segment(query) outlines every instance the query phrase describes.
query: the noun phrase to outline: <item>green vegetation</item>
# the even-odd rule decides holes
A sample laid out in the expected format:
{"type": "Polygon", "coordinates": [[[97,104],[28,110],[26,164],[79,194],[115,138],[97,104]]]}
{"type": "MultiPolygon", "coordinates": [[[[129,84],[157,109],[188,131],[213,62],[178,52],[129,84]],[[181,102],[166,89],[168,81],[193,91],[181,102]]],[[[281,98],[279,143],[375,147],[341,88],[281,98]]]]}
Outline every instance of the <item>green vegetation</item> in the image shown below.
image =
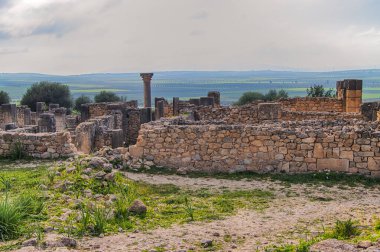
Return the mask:
{"type": "MultiPolygon", "coordinates": [[[[25,239],[31,236],[37,236],[39,231],[44,228],[54,226],[62,233],[71,236],[96,236],[103,234],[116,233],[121,229],[128,232],[136,230],[147,230],[158,227],[168,227],[176,223],[185,223],[191,221],[202,221],[219,219],[235,213],[240,209],[245,208],[259,211],[267,207],[269,202],[273,197],[272,193],[260,190],[238,191],[212,191],[205,189],[190,191],[171,185],[152,185],[127,179],[122,173],[118,172],[106,180],[100,177],[103,170],[95,168],[89,173],[85,170],[89,165],[87,160],[79,159],[67,164],[58,163],[48,168],[43,166],[33,169],[0,169],[1,202],[0,209],[0,220],[7,223],[2,225],[6,231],[1,231],[4,240],[19,238],[25,239]],[[146,204],[148,211],[144,214],[135,214],[130,212],[129,208],[137,198],[146,204]]],[[[4,168],[8,166],[6,161],[0,161],[4,168]]]]}
{"type": "Polygon", "coordinates": [[[278,93],[276,90],[272,89],[265,95],[264,94],[257,92],[247,92],[243,93],[243,94],[235,104],[240,106],[243,105],[256,101],[260,100],[265,101],[272,101],[277,100],[283,98],[288,98],[288,94],[285,90],[281,89],[278,93]]]}
{"type": "Polygon", "coordinates": [[[12,160],[20,160],[26,158],[26,153],[25,153],[23,144],[19,141],[15,141],[17,142],[14,142],[12,146],[11,146],[9,158],[12,160]]]}
{"type": "Polygon", "coordinates": [[[94,97],[94,99],[96,103],[105,102],[117,102],[122,100],[122,98],[118,96],[113,92],[107,91],[102,91],[94,97]]]}
{"type": "Polygon", "coordinates": [[[0,91],[0,105],[5,104],[11,103],[10,102],[11,100],[9,95],[8,93],[4,91],[0,91]]]}
{"type": "Polygon", "coordinates": [[[332,237],[338,239],[348,239],[359,234],[359,231],[357,227],[354,222],[350,219],[349,220],[343,221],[337,220],[335,224],[335,226],[332,233],[332,237]]]}
{"type": "Polygon", "coordinates": [[[28,88],[26,92],[23,96],[21,100],[21,104],[29,106],[35,112],[37,102],[45,102],[46,104],[55,103],[59,104],[63,107],[70,108],[72,107],[72,102],[70,90],[68,86],[60,83],[54,82],[41,82],[33,84],[30,88],[28,88]]]}
{"type": "Polygon", "coordinates": [[[88,96],[82,95],[75,100],[75,104],[74,109],[78,111],[80,111],[81,107],[82,104],[91,103],[93,102],[88,96]]]}
{"type": "Polygon", "coordinates": [[[309,97],[335,97],[335,94],[333,89],[325,90],[324,86],[322,85],[314,85],[312,86],[306,90],[308,98],[309,97]]]}

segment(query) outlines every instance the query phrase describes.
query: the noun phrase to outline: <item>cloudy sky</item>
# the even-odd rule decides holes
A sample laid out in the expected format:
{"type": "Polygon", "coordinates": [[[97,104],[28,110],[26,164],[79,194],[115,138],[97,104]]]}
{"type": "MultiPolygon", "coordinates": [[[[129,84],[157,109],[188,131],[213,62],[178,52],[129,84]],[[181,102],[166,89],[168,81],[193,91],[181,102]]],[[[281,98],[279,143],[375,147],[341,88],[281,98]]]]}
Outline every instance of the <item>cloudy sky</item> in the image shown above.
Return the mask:
{"type": "Polygon", "coordinates": [[[261,69],[286,70],[328,70],[370,68],[380,68],[380,1],[375,0],[170,0],[0,0],[0,72],[32,72],[62,74],[92,73],[97,72],[127,72],[181,70],[257,70],[261,69]]]}

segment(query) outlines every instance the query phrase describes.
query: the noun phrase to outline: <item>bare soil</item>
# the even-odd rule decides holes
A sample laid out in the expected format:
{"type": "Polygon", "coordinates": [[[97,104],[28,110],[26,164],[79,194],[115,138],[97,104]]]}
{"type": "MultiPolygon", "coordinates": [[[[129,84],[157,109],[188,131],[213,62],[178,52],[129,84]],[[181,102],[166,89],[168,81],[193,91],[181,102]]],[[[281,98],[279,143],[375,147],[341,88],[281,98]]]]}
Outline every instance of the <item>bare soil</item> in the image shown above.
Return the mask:
{"type": "Polygon", "coordinates": [[[374,216],[380,216],[380,187],[365,188],[361,186],[353,187],[336,186],[332,187],[299,184],[287,185],[280,182],[253,180],[233,180],[209,178],[191,178],[174,175],[155,175],[136,173],[125,173],[129,178],[153,184],[171,184],[190,189],[208,188],[215,190],[246,190],[259,189],[271,191],[275,194],[275,199],[271,201],[269,208],[262,211],[240,210],[236,215],[210,222],[196,222],[180,225],[175,225],[169,228],[159,228],[148,232],[122,233],[101,238],[85,238],[79,241],[78,251],[187,251],[191,250],[200,251],[208,251],[201,246],[201,241],[212,240],[214,251],[263,251],[269,245],[296,243],[301,239],[306,239],[318,234],[325,227],[333,225],[337,219],[346,219],[350,218],[360,221],[363,225],[370,224],[374,216]]]}

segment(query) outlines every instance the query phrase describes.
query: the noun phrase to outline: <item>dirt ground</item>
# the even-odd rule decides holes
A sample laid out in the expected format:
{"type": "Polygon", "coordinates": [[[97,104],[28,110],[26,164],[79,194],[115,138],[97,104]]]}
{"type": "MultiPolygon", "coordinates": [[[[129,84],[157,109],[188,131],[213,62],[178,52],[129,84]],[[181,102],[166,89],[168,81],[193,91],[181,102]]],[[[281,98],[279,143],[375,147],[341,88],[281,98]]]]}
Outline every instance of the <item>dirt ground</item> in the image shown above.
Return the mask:
{"type": "Polygon", "coordinates": [[[380,188],[348,187],[338,186],[334,187],[297,185],[286,186],[279,182],[217,179],[209,178],[191,178],[173,175],[155,175],[127,173],[128,177],[134,180],[139,180],[154,184],[172,184],[190,189],[211,188],[216,190],[223,189],[237,190],[256,189],[270,190],[276,195],[275,199],[270,203],[270,207],[261,212],[242,210],[235,215],[224,219],[210,222],[197,222],[152,230],[153,231],[114,235],[101,238],[88,238],[80,241],[79,250],[102,251],[186,251],[193,249],[197,251],[201,251],[200,242],[207,240],[212,240],[216,251],[263,251],[266,246],[273,244],[285,244],[298,242],[300,238],[306,239],[321,232],[323,228],[333,224],[338,219],[346,219],[351,218],[359,221],[364,224],[369,224],[375,215],[380,216],[380,188]]]}

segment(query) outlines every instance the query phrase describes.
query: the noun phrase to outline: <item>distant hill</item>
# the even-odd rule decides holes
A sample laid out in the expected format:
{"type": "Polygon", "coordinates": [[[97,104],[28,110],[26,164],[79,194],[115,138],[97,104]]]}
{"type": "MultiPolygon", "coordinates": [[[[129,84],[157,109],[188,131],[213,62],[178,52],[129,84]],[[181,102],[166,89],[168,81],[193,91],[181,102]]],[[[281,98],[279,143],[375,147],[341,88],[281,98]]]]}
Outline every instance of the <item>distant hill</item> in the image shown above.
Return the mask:
{"type": "MultiPolygon", "coordinates": [[[[152,85],[153,97],[164,97],[168,99],[177,96],[185,99],[193,97],[205,96],[209,90],[217,90],[221,92],[222,96],[222,103],[229,104],[237,100],[243,92],[250,91],[266,92],[270,89],[284,89],[292,96],[305,96],[307,87],[314,84],[322,84],[326,87],[331,88],[335,88],[335,82],[342,79],[355,78],[364,80],[364,94],[363,98],[368,101],[380,99],[380,69],[367,69],[365,70],[358,70],[323,72],[270,71],[272,70],[258,71],[180,71],[156,72],[153,78],[152,85]]],[[[20,99],[25,91],[31,84],[41,81],[55,81],[70,85],[74,98],[82,94],[93,96],[101,90],[106,90],[113,91],[130,99],[137,99],[142,105],[142,100],[143,88],[139,73],[100,73],[62,76],[58,75],[50,75],[34,73],[0,73],[0,90],[4,90],[10,93],[12,99],[16,100],[20,99]]]]}

